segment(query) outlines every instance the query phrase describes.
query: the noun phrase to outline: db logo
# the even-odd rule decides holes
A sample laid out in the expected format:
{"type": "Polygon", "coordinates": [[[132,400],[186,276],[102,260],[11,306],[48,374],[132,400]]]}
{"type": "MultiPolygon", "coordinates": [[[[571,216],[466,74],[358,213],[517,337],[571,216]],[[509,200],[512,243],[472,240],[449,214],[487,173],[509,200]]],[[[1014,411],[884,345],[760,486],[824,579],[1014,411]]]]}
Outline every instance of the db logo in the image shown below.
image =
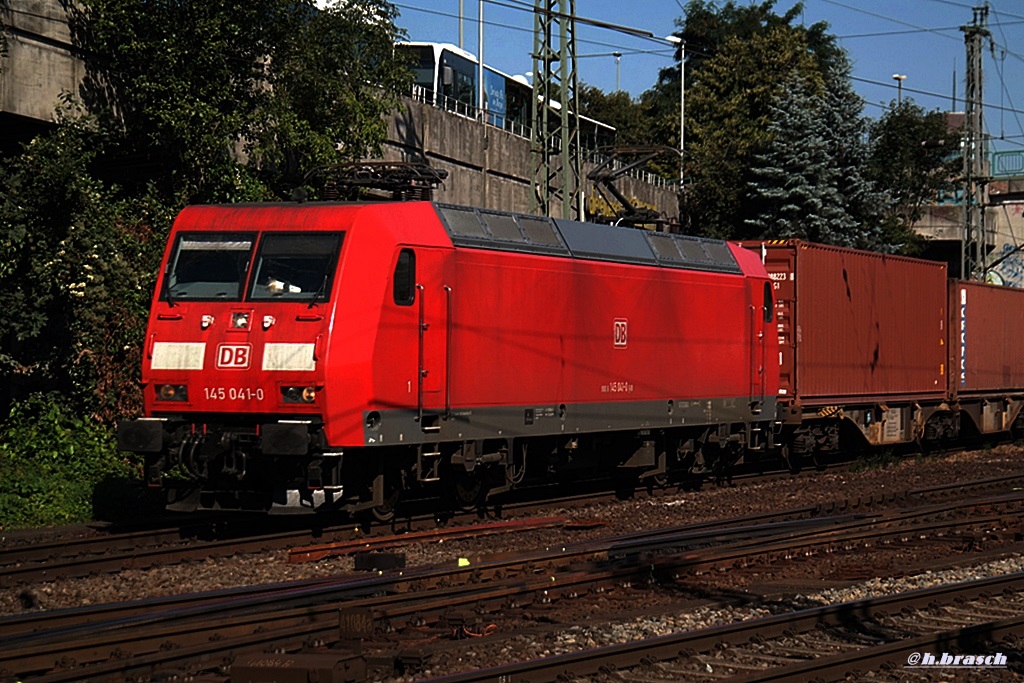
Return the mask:
{"type": "Polygon", "coordinates": [[[626,319],[615,319],[614,322],[613,339],[614,347],[621,348],[627,347],[628,337],[628,323],[626,319]]]}
{"type": "Polygon", "coordinates": [[[245,369],[250,366],[251,348],[251,344],[220,344],[217,349],[217,359],[216,366],[219,368],[228,368],[245,369]]]}

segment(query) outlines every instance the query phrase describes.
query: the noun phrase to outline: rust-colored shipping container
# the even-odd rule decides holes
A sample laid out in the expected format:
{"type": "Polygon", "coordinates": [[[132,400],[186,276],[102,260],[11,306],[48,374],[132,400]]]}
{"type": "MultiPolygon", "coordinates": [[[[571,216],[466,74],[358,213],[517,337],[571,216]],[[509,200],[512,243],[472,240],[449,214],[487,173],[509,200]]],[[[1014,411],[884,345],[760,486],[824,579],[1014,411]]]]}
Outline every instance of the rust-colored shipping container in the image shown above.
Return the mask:
{"type": "Polygon", "coordinates": [[[949,285],[950,343],[950,394],[962,396],[1020,391],[1024,384],[1024,317],[1020,313],[1024,308],[1024,290],[963,281],[951,281],[949,285]]]}
{"type": "Polygon", "coordinates": [[[927,398],[944,399],[947,389],[947,269],[946,264],[791,240],[745,244],[748,248],[760,250],[774,287],[780,346],[780,400],[806,406],[828,406],[927,398]]]}

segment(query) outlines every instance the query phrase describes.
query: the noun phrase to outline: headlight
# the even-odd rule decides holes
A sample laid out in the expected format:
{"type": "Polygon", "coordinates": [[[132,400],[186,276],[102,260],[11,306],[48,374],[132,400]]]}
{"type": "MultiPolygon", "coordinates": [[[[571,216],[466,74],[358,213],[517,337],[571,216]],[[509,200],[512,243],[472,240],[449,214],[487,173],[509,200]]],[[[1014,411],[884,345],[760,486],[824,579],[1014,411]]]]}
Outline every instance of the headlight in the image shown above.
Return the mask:
{"type": "Polygon", "coordinates": [[[307,404],[315,402],[317,388],[313,386],[286,386],[281,388],[284,402],[289,403],[305,403],[307,404]]]}
{"type": "Polygon", "coordinates": [[[156,394],[157,400],[166,401],[186,402],[188,399],[187,385],[182,385],[164,384],[162,385],[156,385],[156,394]]]}

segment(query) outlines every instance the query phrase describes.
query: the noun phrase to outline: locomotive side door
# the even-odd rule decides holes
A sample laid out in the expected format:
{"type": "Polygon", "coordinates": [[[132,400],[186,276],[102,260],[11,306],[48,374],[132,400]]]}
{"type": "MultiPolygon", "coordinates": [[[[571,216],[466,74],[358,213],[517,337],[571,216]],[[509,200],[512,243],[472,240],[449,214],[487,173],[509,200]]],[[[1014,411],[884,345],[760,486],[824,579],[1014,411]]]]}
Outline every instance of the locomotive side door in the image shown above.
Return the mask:
{"type": "Polygon", "coordinates": [[[451,250],[419,247],[415,250],[416,262],[416,304],[418,331],[417,349],[418,353],[417,365],[418,369],[417,406],[420,425],[424,432],[440,432],[440,420],[450,412],[450,376],[452,317],[455,293],[451,281],[451,250]]]}
{"type": "Polygon", "coordinates": [[[759,412],[764,402],[767,389],[767,334],[772,333],[771,325],[774,321],[774,307],[772,282],[750,279],[749,284],[751,321],[750,354],[750,372],[751,380],[750,403],[755,412],[759,412]]]}

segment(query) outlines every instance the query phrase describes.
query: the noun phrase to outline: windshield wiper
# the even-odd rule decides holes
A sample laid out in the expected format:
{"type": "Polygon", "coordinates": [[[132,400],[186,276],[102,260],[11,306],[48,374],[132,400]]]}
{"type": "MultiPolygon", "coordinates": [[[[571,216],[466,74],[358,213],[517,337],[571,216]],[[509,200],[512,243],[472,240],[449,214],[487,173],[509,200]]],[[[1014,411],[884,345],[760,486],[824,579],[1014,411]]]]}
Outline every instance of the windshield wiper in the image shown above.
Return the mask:
{"type": "Polygon", "coordinates": [[[330,273],[325,274],[320,286],[317,291],[314,295],[309,304],[308,308],[312,309],[317,302],[321,296],[325,295],[328,281],[330,273]]]}

